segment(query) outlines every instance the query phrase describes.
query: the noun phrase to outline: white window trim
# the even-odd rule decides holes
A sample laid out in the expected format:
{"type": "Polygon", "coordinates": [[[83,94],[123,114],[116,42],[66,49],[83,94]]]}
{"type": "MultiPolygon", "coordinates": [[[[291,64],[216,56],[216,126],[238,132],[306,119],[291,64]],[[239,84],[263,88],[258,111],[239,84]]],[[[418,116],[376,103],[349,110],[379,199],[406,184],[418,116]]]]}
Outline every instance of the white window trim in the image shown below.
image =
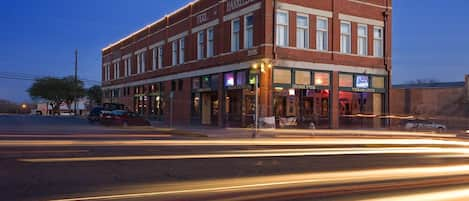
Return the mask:
{"type": "Polygon", "coordinates": [[[158,61],[158,67],[157,65],[158,69],[159,69],[163,68],[163,64],[164,54],[163,45],[160,45],[162,46],[157,47],[158,61]]]}
{"type": "Polygon", "coordinates": [[[201,41],[202,40],[206,40],[203,38],[207,36],[203,35],[201,38],[201,34],[205,34],[205,30],[204,30],[197,32],[197,59],[200,60],[204,59],[205,57],[204,53],[205,55],[204,45],[205,47],[204,41],[202,41],[202,44],[201,41]]]}
{"type": "Polygon", "coordinates": [[[178,55],[179,59],[179,64],[184,64],[185,62],[185,42],[186,44],[185,38],[181,38],[180,40],[179,38],[179,51],[178,55]]]}
{"type": "Polygon", "coordinates": [[[320,16],[317,16],[316,20],[316,50],[321,51],[328,51],[329,49],[329,18],[320,16]],[[326,45],[325,43],[326,49],[318,48],[318,35],[317,33],[320,31],[325,32],[326,38],[326,45]],[[317,25],[319,20],[323,20],[326,21],[326,29],[319,29],[317,25]]]}
{"type": "Polygon", "coordinates": [[[373,56],[376,57],[384,57],[384,27],[380,26],[374,26],[373,29],[373,56]],[[380,41],[381,49],[381,51],[379,55],[375,50],[375,41],[378,40],[380,41]],[[376,29],[382,30],[381,31],[382,35],[381,38],[375,38],[375,34],[374,33],[376,29]]]}
{"type": "Polygon", "coordinates": [[[152,48],[152,69],[153,71],[157,69],[158,63],[157,65],[158,59],[158,51],[157,47],[153,47],[155,48],[152,48]]]}
{"type": "Polygon", "coordinates": [[[178,57],[178,53],[179,45],[178,40],[175,40],[171,42],[171,54],[172,66],[178,65],[178,61],[179,61],[178,57]]]}
{"type": "Polygon", "coordinates": [[[340,40],[340,52],[344,54],[352,54],[352,46],[351,48],[352,40],[352,25],[350,21],[340,21],[340,36],[341,38],[344,33],[342,31],[342,24],[348,24],[350,29],[348,33],[345,34],[349,36],[348,38],[348,42],[349,46],[347,52],[341,51],[343,50],[342,47],[343,47],[342,40],[340,40]]]}
{"type": "Polygon", "coordinates": [[[251,13],[244,16],[244,49],[249,49],[254,47],[254,21],[251,23],[253,23],[251,27],[253,32],[252,45],[253,46],[248,48],[248,40],[247,33],[248,29],[247,24],[247,18],[249,17],[253,17],[253,21],[254,19],[254,15],[255,14],[251,13]]]}
{"type": "Polygon", "coordinates": [[[305,43],[305,47],[304,48],[300,48],[298,45],[298,38],[297,39],[296,43],[297,41],[296,47],[302,49],[309,49],[310,47],[310,28],[310,19],[308,14],[298,13],[297,14],[297,18],[296,22],[297,28],[296,32],[298,37],[298,35],[298,31],[300,28],[305,29],[306,29],[306,34],[305,39],[306,39],[305,43]],[[307,26],[305,27],[299,27],[298,24],[298,17],[306,17],[307,22],[307,26]]]}
{"type": "Polygon", "coordinates": [[[369,51],[368,48],[368,41],[369,37],[368,30],[368,25],[364,24],[358,24],[357,27],[357,54],[360,56],[368,56],[369,51]],[[360,44],[360,40],[361,36],[359,34],[359,29],[362,27],[366,28],[365,29],[365,50],[364,54],[361,54],[360,44]]]}
{"type": "Polygon", "coordinates": [[[240,50],[240,40],[241,26],[241,22],[239,18],[236,18],[231,21],[231,52],[236,52],[240,50]],[[234,25],[237,20],[239,22],[238,39],[238,46],[237,50],[235,47],[234,34],[235,33],[234,30],[234,25]]]}
{"type": "Polygon", "coordinates": [[[215,44],[214,46],[215,39],[214,41],[215,37],[215,31],[214,27],[209,27],[207,30],[206,35],[207,39],[206,46],[206,55],[207,59],[209,57],[213,57],[215,54],[214,48],[215,44]],[[210,44],[209,41],[210,41],[209,36],[209,32],[212,31],[212,46],[208,45],[210,44]],[[212,54],[208,54],[210,53],[210,48],[212,54]]]}
{"type": "MultiPolygon", "coordinates": [[[[286,44],[283,46],[284,45],[276,44],[281,47],[288,47],[289,45],[289,11],[282,10],[278,10],[277,8],[277,14],[280,13],[286,14],[287,19],[286,20],[287,23],[282,25],[286,26],[286,34],[285,38],[286,40],[286,44]]],[[[275,31],[277,31],[277,27],[279,24],[277,19],[276,18],[275,31]]],[[[276,34],[275,43],[278,43],[277,38],[279,34],[277,32],[276,34]]],[[[277,15],[273,17],[277,18],[277,15]]]]}

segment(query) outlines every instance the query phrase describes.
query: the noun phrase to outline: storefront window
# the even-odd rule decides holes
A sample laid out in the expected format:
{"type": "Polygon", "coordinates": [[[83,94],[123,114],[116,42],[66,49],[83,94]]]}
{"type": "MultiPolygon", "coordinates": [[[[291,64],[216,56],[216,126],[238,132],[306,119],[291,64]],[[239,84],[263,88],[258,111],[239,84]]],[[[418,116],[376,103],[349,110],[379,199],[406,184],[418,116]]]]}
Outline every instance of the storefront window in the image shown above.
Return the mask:
{"type": "Polygon", "coordinates": [[[211,86],[210,88],[214,89],[218,89],[219,80],[219,76],[217,73],[216,75],[212,75],[211,78],[211,86]]]}
{"type": "Polygon", "coordinates": [[[353,75],[349,74],[339,74],[339,87],[351,87],[349,88],[353,87],[353,75]]]}
{"type": "Polygon", "coordinates": [[[385,82],[384,77],[377,76],[373,76],[372,79],[372,87],[378,89],[384,89],[385,87],[385,82]]]}
{"type": "Polygon", "coordinates": [[[279,84],[291,84],[291,70],[287,69],[274,69],[273,75],[274,79],[274,83],[279,84]]]}
{"type": "Polygon", "coordinates": [[[315,85],[324,86],[329,86],[330,84],[330,75],[329,73],[315,72],[314,75],[314,79],[315,85]]]}
{"type": "Polygon", "coordinates": [[[247,71],[240,71],[236,73],[236,84],[237,86],[241,86],[246,85],[247,81],[246,77],[247,73],[247,71]]]}
{"type": "Polygon", "coordinates": [[[309,71],[295,71],[295,84],[302,85],[311,85],[311,72],[309,71]]]}
{"type": "Polygon", "coordinates": [[[192,81],[192,89],[199,89],[200,87],[200,79],[198,76],[197,78],[193,78],[192,81]]]}
{"type": "Polygon", "coordinates": [[[225,73],[224,76],[224,86],[226,87],[230,86],[234,86],[235,82],[234,75],[234,73],[225,73]]]}
{"type": "Polygon", "coordinates": [[[203,76],[202,79],[202,88],[210,88],[210,77],[208,76],[203,76]]]}

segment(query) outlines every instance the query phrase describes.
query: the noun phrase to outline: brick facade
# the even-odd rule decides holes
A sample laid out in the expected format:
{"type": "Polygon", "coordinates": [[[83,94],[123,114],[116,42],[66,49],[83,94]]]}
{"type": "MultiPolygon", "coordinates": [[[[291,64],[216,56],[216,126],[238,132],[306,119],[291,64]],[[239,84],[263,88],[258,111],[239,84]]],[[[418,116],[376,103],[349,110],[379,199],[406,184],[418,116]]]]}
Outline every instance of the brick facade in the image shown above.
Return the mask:
{"type": "MultiPolygon", "coordinates": [[[[226,0],[198,0],[149,25],[102,50],[103,89],[108,93],[104,100],[126,104],[130,110],[134,110],[135,101],[134,87],[143,85],[147,87],[153,83],[163,83],[164,87],[162,97],[165,97],[165,107],[164,120],[172,119],[177,123],[185,125],[191,123],[192,85],[192,78],[216,73],[220,77],[217,91],[218,97],[218,125],[223,127],[224,117],[225,90],[223,78],[224,73],[244,69],[250,69],[253,64],[263,63],[274,68],[266,68],[260,77],[260,116],[272,116],[274,100],[272,96],[274,88],[272,81],[272,71],[278,67],[288,67],[294,69],[302,69],[328,71],[331,75],[330,127],[339,127],[338,113],[339,95],[339,73],[346,73],[384,76],[386,81],[390,80],[392,66],[391,61],[391,37],[392,29],[391,0],[318,0],[314,1],[294,0],[226,0]],[[299,12],[309,17],[309,49],[296,49],[296,17],[299,12]],[[288,12],[289,19],[288,32],[288,47],[279,47],[276,43],[276,14],[279,10],[288,12]],[[316,51],[316,20],[318,16],[328,18],[328,51],[316,51]],[[203,51],[204,59],[198,59],[198,33],[203,30],[205,34],[202,42],[206,48],[208,43],[207,30],[211,26],[214,30],[213,47],[214,57],[207,57],[207,50],[203,51]],[[351,25],[351,46],[352,52],[348,54],[340,53],[341,39],[340,31],[341,21],[349,21],[351,25]],[[357,54],[357,24],[366,24],[368,28],[367,55],[362,57],[357,54]],[[172,66],[172,42],[185,39],[184,63],[172,66]],[[374,29],[377,25],[384,30],[383,57],[374,57],[374,29]],[[245,17],[252,14],[253,18],[253,48],[245,48],[245,17]],[[232,23],[234,19],[240,19],[239,45],[240,51],[231,52],[232,23]],[[153,69],[154,57],[152,48],[157,44],[163,48],[163,68],[153,69]],[[145,72],[137,74],[137,52],[143,52],[144,56],[145,72]],[[131,75],[126,77],[124,59],[125,55],[130,55],[131,63],[131,75]],[[112,79],[114,75],[113,61],[118,59],[120,75],[118,79],[112,79]],[[171,90],[172,80],[182,80],[182,89],[171,90]],[[110,73],[111,80],[105,80],[105,64],[111,64],[110,73]],[[170,95],[173,90],[173,116],[169,114],[170,95]],[[118,96],[112,97],[111,90],[119,90],[118,96]],[[124,88],[130,88],[130,93],[123,93],[124,88]]],[[[386,88],[385,99],[389,98],[386,88]]]]}

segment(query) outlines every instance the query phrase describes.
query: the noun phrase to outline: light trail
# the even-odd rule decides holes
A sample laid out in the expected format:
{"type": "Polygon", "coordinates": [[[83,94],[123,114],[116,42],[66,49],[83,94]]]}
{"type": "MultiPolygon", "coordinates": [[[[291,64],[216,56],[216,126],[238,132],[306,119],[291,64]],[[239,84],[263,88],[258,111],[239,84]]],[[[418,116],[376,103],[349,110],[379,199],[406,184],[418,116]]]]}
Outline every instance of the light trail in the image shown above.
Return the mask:
{"type": "Polygon", "coordinates": [[[388,196],[379,198],[365,199],[359,200],[362,201],[416,201],[420,200],[431,201],[449,201],[447,200],[454,201],[458,200],[460,201],[469,199],[469,188],[465,187],[467,188],[460,188],[448,190],[433,192],[419,193],[411,194],[396,196],[388,196]]]}
{"type": "Polygon", "coordinates": [[[386,148],[381,147],[377,148],[327,148],[305,149],[288,149],[284,150],[280,149],[267,150],[254,150],[228,151],[224,153],[204,154],[171,155],[161,155],[127,156],[113,156],[91,157],[82,157],[46,158],[32,158],[18,159],[18,161],[36,163],[72,162],[106,161],[120,161],[143,160],[168,160],[191,159],[208,159],[231,158],[249,158],[272,157],[288,157],[311,156],[351,155],[376,154],[462,154],[469,154],[469,149],[459,148],[442,148],[420,147],[398,148],[386,148]]]}
{"type": "Polygon", "coordinates": [[[16,135],[0,134],[0,138],[154,138],[152,137],[160,138],[168,138],[173,136],[169,134],[73,134],[67,135],[69,134],[63,135],[65,134],[49,135],[42,135],[40,134],[36,135],[24,134],[16,135]]]}
{"type": "MultiPolygon", "coordinates": [[[[98,200],[121,199],[126,199],[144,197],[152,197],[170,195],[176,195],[196,193],[222,193],[240,191],[267,190],[266,189],[274,190],[277,189],[297,187],[316,187],[335,184],[339,184],[343,185],[350,184],[368,182],[380,182],[400,180],[410,180],[469,175],[469,165],[460,165],[458,166],[443,166],[425,167],[395,168],[336,172],[316,173],[308,173],[273,176],[263,176],[232,179],[210,180],[195,182],[185,182],[162,185],[155,185],[137,186],[124,188],[118,193],[106,195],[57,199],[52,201],[98,200]],[[147,189],[147,192],[131,193],[132,192],[124,193],[125,189],[147,189]]],[[[391,199],[382,199],[386,201],[391,199]]],[[[415,200],[423,200],[421,199],[412,199],[415,200]]],[[[466,195],[465,193],[459,195],[466,195]]]]}
{"type": "Polygon", "coordinates": [[[459,146],[469,146],[469,142],[465,141],[454,141],[430,139],[353,139],[322,138],[318,139],[249,139],[209,140],[108,140],[104,141],[90,140],[0,140],[0,147],[13,147],[36,146],[117,146],[265,146],[288,145],[317,145],[321,146],[334,145],[396,145],[400,146],[405,145],[410,145],[414,146],[423,145],[459,146]]]}

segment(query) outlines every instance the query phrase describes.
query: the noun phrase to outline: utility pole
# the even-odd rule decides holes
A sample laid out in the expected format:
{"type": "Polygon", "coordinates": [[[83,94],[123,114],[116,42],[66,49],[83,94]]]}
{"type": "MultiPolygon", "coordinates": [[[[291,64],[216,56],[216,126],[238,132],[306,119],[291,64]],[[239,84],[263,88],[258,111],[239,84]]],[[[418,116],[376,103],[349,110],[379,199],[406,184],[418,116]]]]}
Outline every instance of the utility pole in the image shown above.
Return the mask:
{"type": "Polygon", "coordinates": [[[74,91],[74,100],[73,98],[74,106],[74,111],[75,117],[77,114],[77,91],[78,79],[77,75],[78,63],[78,49],[75,49],[75,60],[74,77],[74,82],[75,86],[74,91]]]}

